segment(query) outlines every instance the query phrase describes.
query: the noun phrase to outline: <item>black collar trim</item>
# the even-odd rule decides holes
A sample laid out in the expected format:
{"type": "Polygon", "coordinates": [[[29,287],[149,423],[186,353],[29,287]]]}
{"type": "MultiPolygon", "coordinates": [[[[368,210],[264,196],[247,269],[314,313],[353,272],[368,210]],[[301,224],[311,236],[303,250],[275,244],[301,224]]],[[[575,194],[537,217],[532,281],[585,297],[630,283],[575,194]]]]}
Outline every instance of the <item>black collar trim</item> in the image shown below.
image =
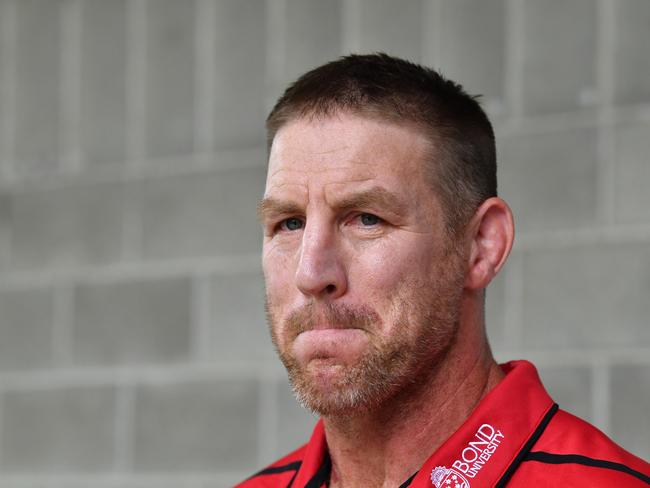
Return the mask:
{"type": "Polygon", "coordinates": [[[632,476],[650,485],[650,477],[627,466],[622,464],[610,461],[591,458],[586,456],[575,454],[556,454],[540,451],[529,452],[524,459],[524,461],[535,461],[550,464],[579,464],[587,466],[613,470],[622,472],[632,476]]]}
{"type": "Polygon", "coordinates": [[[281,473],[289,471],[298,471],[301,466],[302,462],[301,461],[297,461],[285,465],[270,467],[260,471],[249,478],[254,478],[259,476],[275,474],[281,473]]]}
{"type": "Polygon", "coordinates": [[[544,417],[537,428],[533,433],[519,453],[517,455],[504,474],[495,486],[495,488],[504,488],[507,482],[532,448],[544,431],[559,408],[557,403],[553,405],[544,417]]]}

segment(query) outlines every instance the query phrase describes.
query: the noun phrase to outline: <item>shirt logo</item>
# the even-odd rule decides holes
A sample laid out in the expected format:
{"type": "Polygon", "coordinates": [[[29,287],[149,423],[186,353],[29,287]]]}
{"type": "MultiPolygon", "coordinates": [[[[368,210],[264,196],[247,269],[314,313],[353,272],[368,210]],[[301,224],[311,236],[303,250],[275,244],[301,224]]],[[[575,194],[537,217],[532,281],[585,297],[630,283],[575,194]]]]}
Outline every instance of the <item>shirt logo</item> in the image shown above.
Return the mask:
{"type": "Polygon", "coordinates": [[[467,478],[471,479],[474,478],[490,459],[501,443],[505,436],[501,431],[489,424],[483,424],[478,429],[475,434],[473,439],[469,441],[466,447],[462,450],[460,458],[455,460],[452,464],[452,468],[440,467],[436,467],[431,474],[431,482],[438,488],[471,488],[467,478]]]}
{"type": "Polygon", "coordinates": [[[431,480],[436,488],[470,488],[470,484],[465,477],[453,469],[449,469],[443,466],[438,466],[431,472],[431,480]]]}

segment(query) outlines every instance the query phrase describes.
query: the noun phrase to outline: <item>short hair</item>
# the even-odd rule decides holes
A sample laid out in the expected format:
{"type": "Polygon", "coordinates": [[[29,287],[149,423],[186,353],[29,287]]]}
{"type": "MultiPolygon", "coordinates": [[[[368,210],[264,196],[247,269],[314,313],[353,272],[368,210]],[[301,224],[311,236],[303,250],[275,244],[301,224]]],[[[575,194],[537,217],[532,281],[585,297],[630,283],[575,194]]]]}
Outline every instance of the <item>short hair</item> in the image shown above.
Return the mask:
{"type": "Polygon", "coordinates": [[[422,131],[432,144],[427,173],[443,207],[445,226],[450,233],[455,234],[464,228],[482,202],[497,194],[496,153],[493,130],[488,118],[477,101],[478,97],[468,95],[461,86],[429,68],[382,53],[361,55],[348,55],[309,71],[289,86],[270,112],[266,121],[267,143],[269,150],[277,132],[287,123],[300,118],[320,118],[342,113],[350,113],[400,124],[413,125],[422,131]]]}

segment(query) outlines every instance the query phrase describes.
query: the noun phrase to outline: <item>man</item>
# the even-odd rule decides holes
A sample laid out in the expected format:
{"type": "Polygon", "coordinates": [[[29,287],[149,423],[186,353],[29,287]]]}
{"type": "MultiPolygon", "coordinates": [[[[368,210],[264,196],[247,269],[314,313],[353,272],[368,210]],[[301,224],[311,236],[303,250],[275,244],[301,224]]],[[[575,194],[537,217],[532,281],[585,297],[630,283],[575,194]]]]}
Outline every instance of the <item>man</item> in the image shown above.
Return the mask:
{"type": "Polygon", "coordinates": [[[478,103],[458,86],[430,70],[383,54],[346,57],[311,71],[290,86],[269,115],[267,124],[270,152],[266,190],[259,209],[264,230],[263,263],[267,293],[267,310],[272,337],[300,403],[322,416],[308,444],[243,482],[239,487],[391,487],[594,486],[648,486],[650,466],[620,448],[593,427],[558,409],[544,390],[531,363],[523,362],[496,365],[487,342],[484,320],[484,290],[503,265],[513,244],[514,228],[511,210],[497,195],[494,138],[491,125],[478,103]]]}

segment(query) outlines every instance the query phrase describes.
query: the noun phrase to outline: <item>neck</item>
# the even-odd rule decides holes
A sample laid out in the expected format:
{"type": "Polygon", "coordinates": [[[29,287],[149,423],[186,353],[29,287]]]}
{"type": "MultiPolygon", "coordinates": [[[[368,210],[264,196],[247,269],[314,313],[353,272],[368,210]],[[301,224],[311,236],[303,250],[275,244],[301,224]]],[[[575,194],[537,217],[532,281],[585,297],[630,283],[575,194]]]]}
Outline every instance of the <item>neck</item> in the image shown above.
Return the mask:
{"type": "Polygon", "coordinates": [[[435,363],[416,384],[377,409],[352,415],[330,416],[323,419],[329,452],[332,460],[331,487],[356,487],[360,486],[393,487],[398,486],[415,473],[426,460],[467,418],[479,402],[503,378],[503,373],[494,360],[483,334],[471,334],[461,325],[457,341],[444,357],[435,363]]]}

